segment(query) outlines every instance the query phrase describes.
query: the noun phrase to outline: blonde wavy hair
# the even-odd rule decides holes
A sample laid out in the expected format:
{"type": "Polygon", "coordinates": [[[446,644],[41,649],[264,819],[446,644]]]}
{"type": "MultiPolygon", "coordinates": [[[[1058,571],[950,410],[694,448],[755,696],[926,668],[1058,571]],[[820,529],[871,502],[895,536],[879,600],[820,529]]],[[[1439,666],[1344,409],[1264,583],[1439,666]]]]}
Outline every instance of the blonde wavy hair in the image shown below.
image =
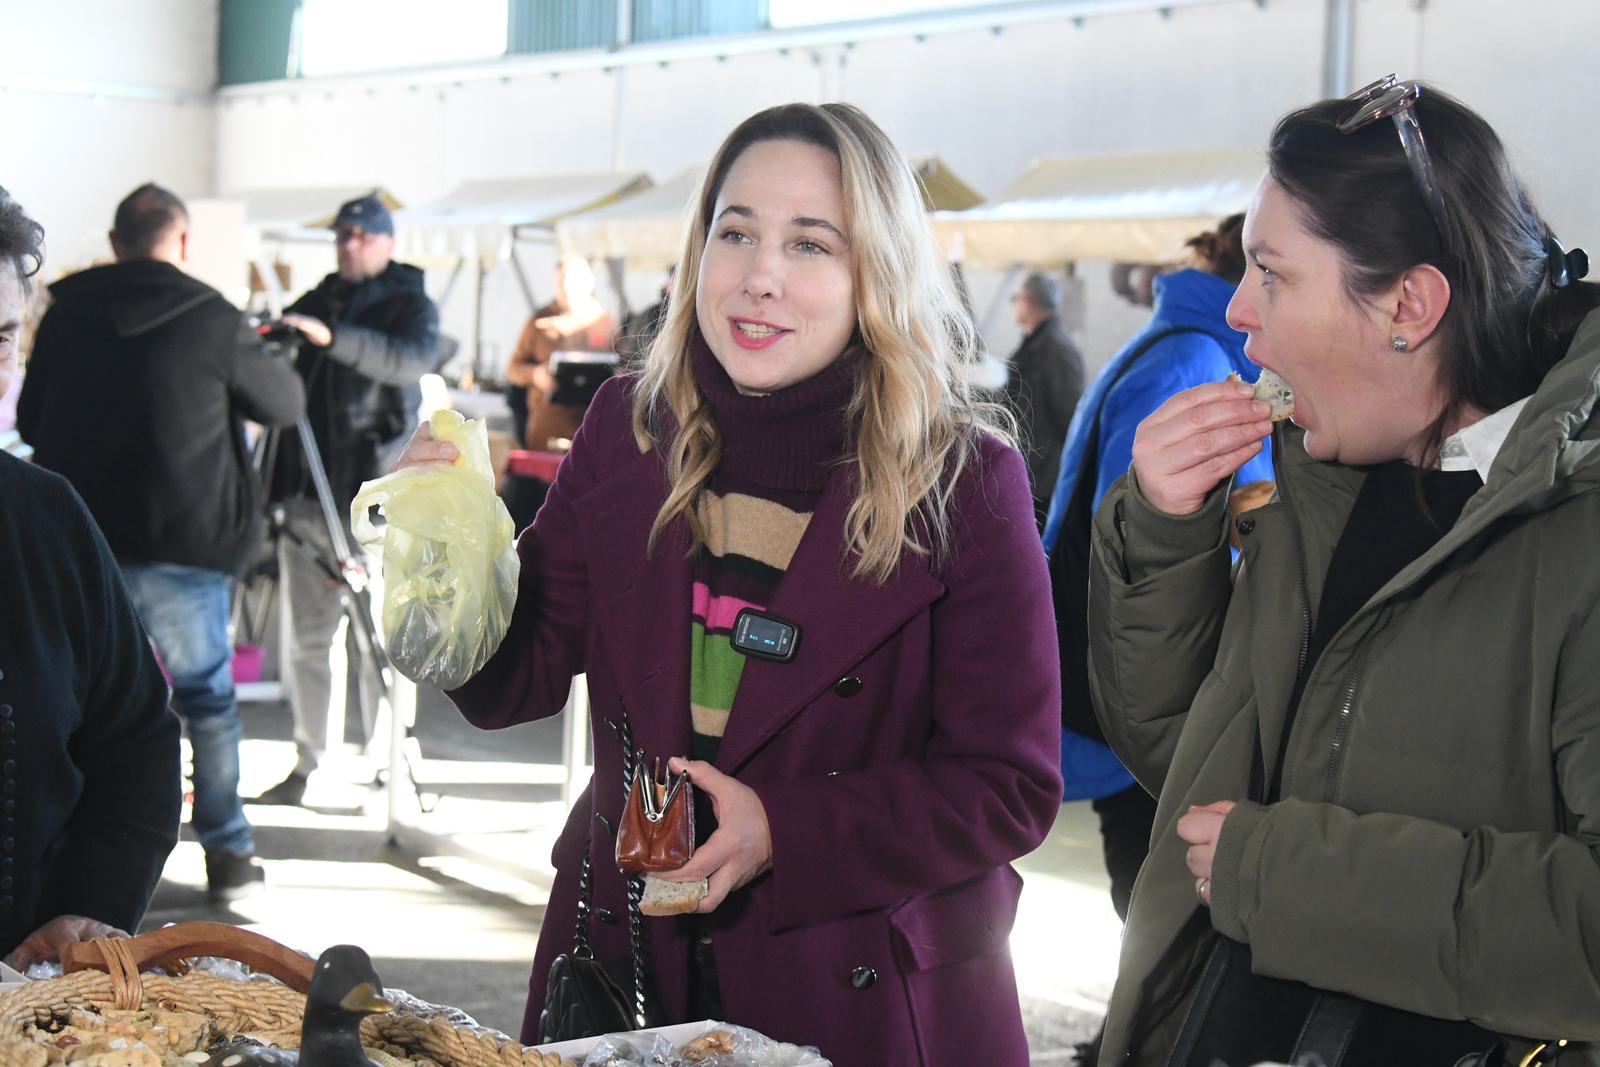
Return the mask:
{"type": "Polygon", "coordinates": [[[846,548],[857,557],[852,574],[883,584],[893,574],[906,551],[942,563],[950,546],[952,495],[964,469],[975,460],[981,432],[1013,443],[1012,421],[1002,407],[977,398],[965,372],[977,350],[976,332],[934,241],[918,179],[884,132],[862,110],[847,104],[794,104],[765,109],[742,122],[717,150],[700,189],[677,268],[667,317],[649,352],[633,402],[632,429],[640,450],[663,446],[670,489],[651,529],[650,547],[679,515],[687,521],[696,548],[706,540],[695,506],[721,460],[721,447],[711,406],[695,382],[690,354],[697,335],[697,281],[718,195],[733,163],[753,144],[789,139],[825,148],[839,158],[845,209],[844,227],[852,248],[857,334],[865,353],[846,415],[853,432],[856,495],[845,518],[846,548]]]}

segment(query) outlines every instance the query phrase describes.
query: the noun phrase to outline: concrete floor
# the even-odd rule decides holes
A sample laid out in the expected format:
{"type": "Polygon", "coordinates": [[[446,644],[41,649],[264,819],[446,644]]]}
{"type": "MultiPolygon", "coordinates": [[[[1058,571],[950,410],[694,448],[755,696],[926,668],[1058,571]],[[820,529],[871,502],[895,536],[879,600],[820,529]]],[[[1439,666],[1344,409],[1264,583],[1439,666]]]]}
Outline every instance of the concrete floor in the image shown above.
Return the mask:
{"type": "MultiPolygon", "coordinates": [[[[385,831],[384,793],[365,785],[374,769],[352,754],[340,768],[314,778],[305,808],[248,807],[268,876],[267,890],[230,906],[212,907],[205,898],[203,858],[199,845],[187,839],[173,852],[144,927],[205,918],[244,925],[313,955],[334,943],[356,943],[369,951],[385,984],[429,1001],[461,1008],[483,1024],[511,1034],[518,1032],[545,893],[536,883],[487,864],[452,855],[411,833],[397,846],[385,831]]],[[[1043,847],[1017,864],[1026,881],[1012,947],[1035,1065],[1069,1064],[1073,1045],[1089,1037],[1098,1024],[1114,973],[1120,926],[1110,906],[1094,817],[1086,804],[1069,804],[1043,847]]],[[[513,866],[538,867],[561,816],[559,790],[552,785],[479,783],[427,787],[423,801],[433,810],[407,817],[457,845],[470,845],[513,866]]],[[[415,733],[428,768],[449,767],[457,778],[485,777],[471,772],[559,762],[561,726],[553,720],[488,735],[468,726],[441,696],[422,694],[415,733]]],[[[243,794],[251,796],[280,779],[293,762],[288,709],[281,703],[244,705],[243,794]]]]}

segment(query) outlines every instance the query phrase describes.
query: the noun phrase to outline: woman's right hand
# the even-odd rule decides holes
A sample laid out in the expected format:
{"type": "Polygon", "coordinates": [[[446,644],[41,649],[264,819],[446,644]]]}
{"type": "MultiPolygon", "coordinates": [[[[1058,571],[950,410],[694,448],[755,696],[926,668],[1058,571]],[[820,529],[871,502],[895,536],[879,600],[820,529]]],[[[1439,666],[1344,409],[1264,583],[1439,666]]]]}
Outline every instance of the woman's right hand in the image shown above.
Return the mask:
{"type": "Polygon", "coordinates": [[[430,421],[423,420],[389,470],[390,474],[409,467],[431,464],[449,464],[459,456],[459,450],[452,443],[439,441],[432,436],[430,421]]]}
{"type": "Polygon", "coordinates": [[[1138,425],[1132,449],[1132,466],[1144,498],[1159,511],[1176,516],[1190,515],[1201,507],[1209,493],[1260,451],[1271,429],[1269,403],[1253,399],[1253,385],[1239,381],[1210,382],[1175,394],[1138,425]]]}

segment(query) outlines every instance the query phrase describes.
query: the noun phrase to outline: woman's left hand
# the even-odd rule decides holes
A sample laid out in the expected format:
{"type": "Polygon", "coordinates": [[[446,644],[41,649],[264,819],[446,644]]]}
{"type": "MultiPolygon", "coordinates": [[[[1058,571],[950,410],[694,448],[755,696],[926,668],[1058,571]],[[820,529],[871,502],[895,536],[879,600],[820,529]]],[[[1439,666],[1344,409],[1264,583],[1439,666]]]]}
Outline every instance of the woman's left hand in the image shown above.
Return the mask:
{"type": "Polygon", "coordinates": [[[1186,865],[1196,879],[1196,894],[1207,907],[1211,905],[1211,887],[1216,847],[1226,817],[1236,805],[1234,801],[1221,801],[1206,805],[1190,807],[1187,813],[1178,820],[1177,831],[1179,837],[1190,845],[1186,855],[1186,865]]]}
{"type": "Polygon", "coordinates": [[[713,912],[731,892],[744,886],[772,867],[772,845],[770,829],[764,808],[756,792],[708,763],[675,757],[668,762],[671,773],[686,772],[692,784],[710,797],[718,827],[681,869],[656,876],[668,881],[681,882],[709,879],[708,893],[695,910],[700,913],[713,912]]]}

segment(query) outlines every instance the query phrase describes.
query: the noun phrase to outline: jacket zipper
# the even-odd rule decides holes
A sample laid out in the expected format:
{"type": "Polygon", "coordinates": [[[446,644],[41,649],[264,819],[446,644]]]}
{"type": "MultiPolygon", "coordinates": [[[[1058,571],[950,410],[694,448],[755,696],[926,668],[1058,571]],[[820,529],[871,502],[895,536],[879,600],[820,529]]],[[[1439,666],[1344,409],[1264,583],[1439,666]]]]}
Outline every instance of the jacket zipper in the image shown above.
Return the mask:
{"type": "MultiPolygon", "coordinates": [[[[1306,554],[1298,514],[1292,503],[1286,480],[1280,476],[1277,480],[1277,491],[1283,502],[1297,554],[1297,579],[1296,590],[1302,617],[1302,624],[1296,674],[1297,679],[1305,669],[1312,623],[1308,589],[1306,554]]],[[[1274,470],[1278,470],[1282,462],[1282,451],[1279,435],[1274,432],[1272,445],[1274,470]]]]}
{"type": "Polygon", "coordinates": [[[1332,803],[1336,801],[1342,779],[1346,736],[1359,683],[1362,677],[1370,642],[1364,639],[1360,644],[1341,702],[1329,756],[1328,775],[1324,798],[1326,802],[1332,803]]]}

